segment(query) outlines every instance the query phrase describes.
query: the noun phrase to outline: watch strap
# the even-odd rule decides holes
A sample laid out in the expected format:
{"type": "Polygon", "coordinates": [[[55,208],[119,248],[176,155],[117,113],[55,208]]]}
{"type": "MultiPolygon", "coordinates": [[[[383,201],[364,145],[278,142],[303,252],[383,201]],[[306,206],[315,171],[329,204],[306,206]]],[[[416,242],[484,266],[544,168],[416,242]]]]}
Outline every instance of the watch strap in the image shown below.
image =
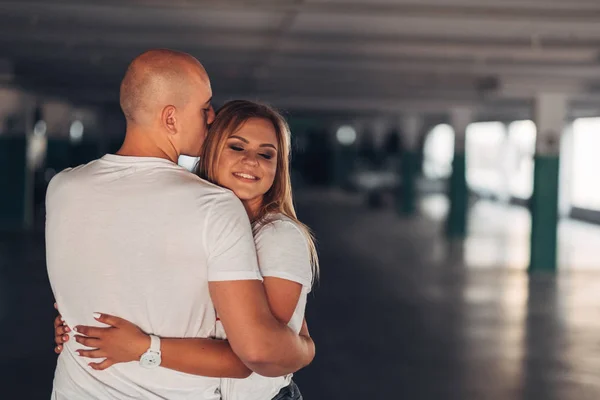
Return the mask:
{"type": "Polygon", "coordinates": [[[154,335],[149,335],[150,337],[151,342],[149,350],[153,352],[160,353],[160,338],[154,335]]]}

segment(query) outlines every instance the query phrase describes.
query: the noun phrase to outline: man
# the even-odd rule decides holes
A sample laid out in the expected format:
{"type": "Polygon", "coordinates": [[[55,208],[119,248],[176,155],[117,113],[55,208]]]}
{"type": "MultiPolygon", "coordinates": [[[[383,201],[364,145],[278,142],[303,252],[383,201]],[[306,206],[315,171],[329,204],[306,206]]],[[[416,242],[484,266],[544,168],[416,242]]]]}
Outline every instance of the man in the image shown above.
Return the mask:
{"type": "MultiPolygon", "coordinates": [[[[252,371],[271,376],[296,370],[308,364],[314,356],[314,345],[309,338],[297,335],[271,315],[260,278],[250,224],[242,204],[231,192],[201,180],[176,164],[180,155],[199,156],[208,125],[213,119],[210,81],[202,65],[190,55],[168,50],[152,50],[139,56],[131,63],[121,84],[120,102],[127,121],[126,139],[116,155],[110,154],[86,165],[64,171],[53,178],[47,193],[46,241],[48,273],[59,309],[68,326],[94,325],[93,312],[101,311],[130,320],[148,333],[164,337],[209,337],[214,331],[217,310],[224,325],[228,327],[229,341],[234,352],[252,371]]],[[[74,352],[82,347],[75,341],[69,341],[58,359],[53,392],[53,399],[219,399],[219,379],[188,375],[162,368],[143,368],[157,363],[155,343],[149,344],[148,355],[138,363],[117,364],[103,371],[93,369],[74,352]]]]}

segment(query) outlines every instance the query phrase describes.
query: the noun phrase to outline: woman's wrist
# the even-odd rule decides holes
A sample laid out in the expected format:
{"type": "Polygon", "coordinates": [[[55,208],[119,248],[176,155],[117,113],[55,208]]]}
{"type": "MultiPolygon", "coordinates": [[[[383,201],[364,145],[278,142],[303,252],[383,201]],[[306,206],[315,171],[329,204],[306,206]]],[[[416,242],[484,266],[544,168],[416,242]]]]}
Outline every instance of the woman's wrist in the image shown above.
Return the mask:
{"type": "Polygon", "coordinates": [[[151,342],[150,335],[143,333],[137,341],[137,343],[135,349],[135,360],[139,360],[144,353],[150,348],[151,344],[151,342]]]}

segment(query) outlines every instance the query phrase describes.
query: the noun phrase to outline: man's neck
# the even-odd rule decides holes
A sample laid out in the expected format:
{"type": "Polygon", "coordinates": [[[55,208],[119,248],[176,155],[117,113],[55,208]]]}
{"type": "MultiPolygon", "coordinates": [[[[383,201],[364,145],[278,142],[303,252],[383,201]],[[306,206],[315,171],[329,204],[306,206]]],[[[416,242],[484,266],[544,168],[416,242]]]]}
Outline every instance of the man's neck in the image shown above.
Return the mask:
{"type": "Polygon", "coordinates": [[[143,133],[133,130],[128,129],[123,144],[116,154],[123,156],[146,157],[162,158],[177,163],[179,156],[174,148],[162,148],[153,141],[149,133],[143,133]]]}

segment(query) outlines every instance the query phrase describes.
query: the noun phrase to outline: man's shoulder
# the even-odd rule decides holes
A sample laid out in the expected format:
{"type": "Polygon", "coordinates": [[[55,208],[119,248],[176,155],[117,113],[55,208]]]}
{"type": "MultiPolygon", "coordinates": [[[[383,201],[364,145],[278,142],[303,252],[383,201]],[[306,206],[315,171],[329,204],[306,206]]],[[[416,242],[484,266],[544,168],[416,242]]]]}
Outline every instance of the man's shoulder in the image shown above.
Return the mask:
{"type": "Polygon", "coordinates": [[[240,202],[238,198],[230,190],[212,183],[199,177],[195,174],[185,171],[180,171],[178,178],[174,183],[182,186],[188,194],[215,204],[223,202],[227,203],[232,202],[240,202]]]}
{"type": "Polygon", "coordinates": [[[54,175],[48,184],[47,195],[49,196],[71,185],[76,184],[76,182],[86,182],[85,178],[98,162],[98,160],[95,160],[88,163],[74,167],[67,168],[54,175]]]}

